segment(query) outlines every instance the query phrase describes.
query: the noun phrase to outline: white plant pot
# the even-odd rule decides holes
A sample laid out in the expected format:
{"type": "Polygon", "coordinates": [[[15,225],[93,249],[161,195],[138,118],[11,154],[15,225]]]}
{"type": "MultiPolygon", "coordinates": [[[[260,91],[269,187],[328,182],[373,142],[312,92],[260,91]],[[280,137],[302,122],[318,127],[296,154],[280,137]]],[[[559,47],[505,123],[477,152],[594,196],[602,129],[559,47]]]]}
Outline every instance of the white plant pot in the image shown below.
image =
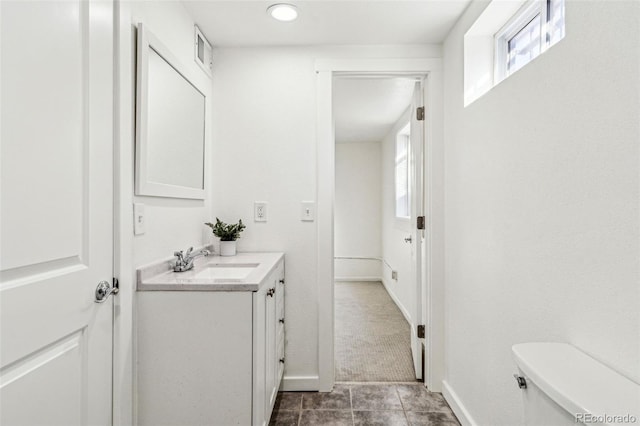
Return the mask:
{"type": "Polygon", "coordinates": [[[220,241],[220,255],[223,256],[232,256],[236,255],[236,241],[220,241]]]}

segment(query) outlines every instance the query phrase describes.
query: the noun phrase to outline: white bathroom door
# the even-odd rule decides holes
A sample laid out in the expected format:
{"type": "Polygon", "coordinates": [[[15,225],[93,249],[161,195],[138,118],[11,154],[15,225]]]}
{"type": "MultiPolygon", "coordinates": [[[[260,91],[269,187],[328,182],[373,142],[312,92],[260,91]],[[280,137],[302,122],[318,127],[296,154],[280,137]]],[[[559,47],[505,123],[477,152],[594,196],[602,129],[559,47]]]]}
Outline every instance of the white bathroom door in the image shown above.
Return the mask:
{"type": "Polygon", "coordinates": [[[422,252],[424,231],[418,229],[417,224],[418,217],[423,215],[423,200],[424,196],[423,189],[424,163],[423,159],[424,139],[424,112],[421,121],[418,116],[418,108],[424,108],[422,82],[416,82],[414,89],[412,101],[410,129],[410,195],[411,257],[411,284],[415,291],[415,299],[412,307],[411,318],[411,348],[416,378],[423,379],[422,343],[417,333],[418,325],[423,324],[422,281],[422,252]]]}
{"type": "Polygon", "coordinates": [[[95,303],[95,290],[100,281],[111,283],[113,272],[113,212],[113,5],[111,1],[4,1],[0,2],[1,65],[0,216],[0,425],[109,425],[112,421],[112,338],[113,296],[102,303],[95,303]]]}

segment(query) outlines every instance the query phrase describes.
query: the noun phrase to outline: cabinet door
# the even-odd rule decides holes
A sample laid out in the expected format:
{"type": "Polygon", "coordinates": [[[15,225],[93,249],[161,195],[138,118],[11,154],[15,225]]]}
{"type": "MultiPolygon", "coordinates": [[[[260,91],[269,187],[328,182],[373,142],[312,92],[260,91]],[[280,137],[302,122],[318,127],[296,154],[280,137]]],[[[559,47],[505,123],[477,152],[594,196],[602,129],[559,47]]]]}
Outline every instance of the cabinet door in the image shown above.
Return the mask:
{"type": "Polygon", "coordinates": [[[281,361],[284,357],[284,326],[283,322],[284,318],[284,278],[283,262],[280,262],[276,269],[267,279],[260,292],[256,293],[256,309],[254,313],[254,329],[263,335],[259,339],[254,339],[255,345],[259,346],[258,350],[254,350],[254,356],[261,358],[254,365],[254,375],[261,377],[254,384],[262,388],[259,392],[254,392],[254,398],[260,398],[260,403],[254,405],[254,410],[258,409],[263,416],[264,423],[258,420],[254,413],[254,424],[261,425],[268,423],[274,406],[284,369],[281,361]]]}
{"type": "Polygon", "coordinates": [[[253,293],[253,306],[254,306],[253,319],[253,411],[252,415],[253,419],[252,424],[255,426],[263,426],[268,423],[270,412],[267,408],[266,403],[267,399],[266,374],[266,330],[265,317],[267,293],[268,285],[265,285],[260,291],[253,293]]]}
{"type": "Polygon", "coordinates": [[[277,395],[278,385],[276,382],[276,376],[277,372],[276,365],[277,361],[276,334],[276,301],[277,281],[275,273],[269,278],[265,308],[266,344],[266,396],[267,414],[266,418],[269,418],[277,395]]]}
{"type": "Polygon", "coordinates": [[[284,304],[285,300],[285,290],[284,267],[283,263],[281,263],[278,268],[276,274],[277,278],[276,289],[276,316],[277,320],[276,327],[276,386],[278,388],[283,376],[285,361],[284,347],[285,339],[285,308],[284,304]]]}

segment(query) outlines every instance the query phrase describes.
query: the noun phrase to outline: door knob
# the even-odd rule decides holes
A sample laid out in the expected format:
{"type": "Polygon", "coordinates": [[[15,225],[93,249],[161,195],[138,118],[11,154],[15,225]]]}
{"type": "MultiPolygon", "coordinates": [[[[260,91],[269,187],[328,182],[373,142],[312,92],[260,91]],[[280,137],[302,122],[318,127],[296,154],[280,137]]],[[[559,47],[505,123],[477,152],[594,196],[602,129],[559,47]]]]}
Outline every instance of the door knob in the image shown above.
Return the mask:
{"type": "Polygon", "coordinates": [[[118,293],[119,288],[112,286],[108,281],[104,280],[100,281],[95,291],[95,303],[103,303],[107,300],[110,295],[114,295],[118,293]]]}
{"type": "Polygon", "coordinates": [[[404,238],[404,241],[408,243],[412,243],[412,236],[411,236],[404,238]]]}

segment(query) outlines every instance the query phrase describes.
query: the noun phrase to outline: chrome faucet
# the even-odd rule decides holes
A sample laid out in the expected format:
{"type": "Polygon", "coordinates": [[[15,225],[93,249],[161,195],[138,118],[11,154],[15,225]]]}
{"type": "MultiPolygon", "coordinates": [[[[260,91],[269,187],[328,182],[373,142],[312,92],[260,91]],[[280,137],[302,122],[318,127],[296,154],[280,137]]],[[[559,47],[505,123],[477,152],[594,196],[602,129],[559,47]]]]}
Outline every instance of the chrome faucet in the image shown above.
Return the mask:
{"type": "Polygon", "coordinates": [[[173,268],[174,272],[184,272],[189,270],[193,268],[194,264],[194,260],[198,257],[203,256],[207,256],[211,253],[208,250],[204,249],[192,255],[193,247],[190,247],[185,254],[183,251],[175,251],[173,256],[177,256],[173,268]]]}

